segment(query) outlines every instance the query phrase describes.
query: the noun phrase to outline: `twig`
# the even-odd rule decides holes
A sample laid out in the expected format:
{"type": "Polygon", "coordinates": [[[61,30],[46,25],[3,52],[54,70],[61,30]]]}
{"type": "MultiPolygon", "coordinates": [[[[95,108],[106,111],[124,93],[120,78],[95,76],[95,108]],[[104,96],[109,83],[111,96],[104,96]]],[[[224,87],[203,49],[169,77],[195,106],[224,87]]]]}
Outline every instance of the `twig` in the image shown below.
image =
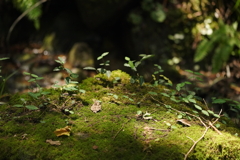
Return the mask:
{"type": "Polygon", "coordinates": [[[206,128],[204,132],[200,138],[196,141],[194,141],[194,140],[190,138],[194,143],[187,153],[188,154],[185,154],[184,160],[186,160],[188,156],[196,145],[205,135],[207,132],[209,128],[209,126],[207,127],[206,128]]]}
{"type": "Polygon", "coordinates": [[[7,41],[7,45],[9,42],[9,40],[12,32],[17,23],[25,16],[32,10],[43,3],[47,1],[48,0],[42,0],[36,3],[21,14],[14,22],[11,26],[9,30],[7,36],[7,40],[6,38],[7,41]]]}
{"type": "MultiPolygon", "coordinates": [[[[173,108],[170,108],[173,110],[177,112],[184,113],[191,116],[195,117],[195,118],[199,119],[199,120],[203,125],[206,128],[204,132],[200,138],[196,141],[195,142],[192,138],[188,137],[190,139],[194,142],[194,143],[187,153],[186,152],[184,160],[186,160],[188,156],[194,148],[199,141],[204,137],[210,127],[212,127],[218,134],[222,135],[222,133],[215,127],[212,125],[215,123],[220,119],[218,117],[212,124],[209,120],[208,125],[210,126],[208,126],[204,123],[200,117],[194,115],[187,112],[183,112],[173,108]]],[[[167,105],[163,103],[158,101],[158,100],[155,99],[151,96],[153,100],[154,100],[161,104],[165,105],[167,105]]],[[[220,116],[222,111],[223,110],[220,110],[219,115],[220,116]]],[[[207,105],[205,101],[204,99],[204,101],[206,105],[207,107],[207,105]]],[[[204,118],[203,119],[206,121],[204,118]]]]}
{"type": "MultiPolygon", "coordinates": [[[[209,120],[209,126],[211,126],[218,134],[222,135],[222,133],[213,125],[220,119],[218,118],[213,122],[211,123],[209,120]]],[[[222,112],[222,108],[219,113],[219,117],[220,116],[222,112]]]]}

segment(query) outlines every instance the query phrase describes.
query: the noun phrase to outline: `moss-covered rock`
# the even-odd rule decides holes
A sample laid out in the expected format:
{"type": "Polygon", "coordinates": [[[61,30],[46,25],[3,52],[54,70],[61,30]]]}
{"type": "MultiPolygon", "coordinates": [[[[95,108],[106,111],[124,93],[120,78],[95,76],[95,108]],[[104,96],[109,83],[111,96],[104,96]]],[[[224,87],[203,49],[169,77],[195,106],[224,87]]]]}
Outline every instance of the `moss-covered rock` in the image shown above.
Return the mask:
{"type": "MultiPolygon", "coordinates": [[[[162,86],[155,87],[148,85],[141,86],[129,83],[130,76],[121,71],[113,71],[109,78],[104,75],[99,75],[85,80],[78,86],[86,92],[65,93],[61,90],[55,89],[49,89],[49,94],[41,97],[37,100],[32,99],[28,94],[18,94],[11,96],[10,101],[5,104],[0,106],[0,149],[1,155],[0,159],[24,160],[41,159],[71,160],[80,159],[88,160],[97,159],[162,159],[175,160],[184,159],[185,154],[189,151],[194,142],[198,140],[203,134],[205,127],[199,122],[197,118],[191,117],[191,126],[187,127],[177,122],[179,113],[176,110],[192,113],[191,105],[187,105],[183,103],[175,103],[168,98],[161,95],[161,93],[166,92],[166,88],[162,86]],[[15,108],[13,105],[21,102],[23,96],[28,104],[36,105],[41,109],[31,111],[25,108],[15,108]],[[71,131],[70,136],[61,136],[57,137],[54,133],[55,130],[66,127],[71,125],[71,131]],[[102,110],[94,114],[90,109],[94,99],[101,101],[102,110]],[[55,141],[60,141],[61,145],[52,145],[45,140],[50,140],[55,141]],[[164,105],[168,105],[177,110],[169,109],[164,105]],[[67,110],[73,111],[67,114],[62,111],[67,110]],[[115,77],[120,77],[117,82],[115,77]],[[144,113],[151,113],[148,116],[144,113]]],[[[240,159],[240,139],[233,134],[240,133],[238,128],[231,126],[231,130],[227,125],[223,125],[219,119],[221,136],[216,131],[209,129],[203,139],[198,142],[196,146],[189,155],[187,159],[197,159],[201,160],[210,159],[240,159]]],[[[212,121],[215,119],[208,119],[212,121]]]]}

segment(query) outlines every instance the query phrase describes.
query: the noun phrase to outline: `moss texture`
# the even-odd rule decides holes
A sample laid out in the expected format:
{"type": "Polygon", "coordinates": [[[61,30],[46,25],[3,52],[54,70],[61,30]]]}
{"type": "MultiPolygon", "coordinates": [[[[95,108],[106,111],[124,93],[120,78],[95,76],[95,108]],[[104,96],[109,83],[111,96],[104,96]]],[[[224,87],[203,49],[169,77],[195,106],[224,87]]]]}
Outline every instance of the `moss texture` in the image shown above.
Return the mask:
{"type": "MultiPolygon", "coordinates": [[[[8,103],[0,106],[0,150],[1,154],[0,159],[19,160],[31,160],[36,159],[53,160],[74,160],[81,159],[85,160],[102,159],[127,159],[131,160],[148,159],[162,159],[175,160],[184,159],[184,155],[188,152],[194,142],[190,138],[196,141],[203,133],[205,129],[197,120],[193,118],[191,127],[186,127],[176,122],[178,113],[172,110],[167,109],[161,104],[157,104],[148,93],[149,91],[158,93],[153,97],[162,103],[170,105],[179,110],[191,112],[191,105],[177,104],[165,97],[160,96],[162,92],[166,92],[163,86],[158,87],[154,87],[147,85],[141,86],[128,83],[130,76],[123,72],[118,70],[113,72],[112,76],[108,78],[104,75],[98,75],[95,77],[84,80],[79,86],[87,92],[83,93],[65,93],[61,90],[49,89],[50,94],[39,98],[38,100],[33,100],[28,94],[20,94],[12,95],[8,103]],[[12,106],[21,102],[19,99],[24,97],[28,104],[39,106],[40,110],[30,111],[25,108],[16,108],[12,106]],[[57,137],[54,133],[55,129],[63,128],[68,125],[72,127],[70,136],[63,136],[57,137]],[[94,113],[89,109],[93,103],[93,98],[101,101],[102,109],[99,113],[94,113]],[[137,111],[139,111],[151,113],[152,119],[148,120],[144,119],[141,115],[137,115],[137,111]],[[56,141],[60,141],[62,145],[56,146],[45,142],[49,139],[56,141]],[[66,113],[66,109],[74,112],[74,114],[66,113]],[[120,80],[114,82],[115,77],[120,77],[120,80]]],[[[211,160],[240,159],[240,139],[232,134],[240,133],[239,129],[232,127],[227,127],[222,124],[223,128],[218,129],[224,134],[220,135],[210,128],[202,140],[198,142],[195,148],[188,157],[188,159],[211,160]]]]}

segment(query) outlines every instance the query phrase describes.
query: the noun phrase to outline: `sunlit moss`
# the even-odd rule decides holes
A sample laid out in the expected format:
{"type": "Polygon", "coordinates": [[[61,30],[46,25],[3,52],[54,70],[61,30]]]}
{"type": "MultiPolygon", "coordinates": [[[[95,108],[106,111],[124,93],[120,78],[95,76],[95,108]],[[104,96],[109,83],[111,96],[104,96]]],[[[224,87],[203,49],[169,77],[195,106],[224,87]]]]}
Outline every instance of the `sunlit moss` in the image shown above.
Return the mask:
{"type": "MultiPolygon", "coordinates": [[[[9,105],[2,105],[0,115],[1,119],[0,128],[0,148],[2,159],[54,159],[58,160],[67,159],[142,159],[170,159],[168,160],[182,159],[194,143],[189,137],[196,141],[203,133],[205,129],[196,119],[191,121],[192,127],[186,127],[176,122],[178,113],[172,110],[166,109],[163,104],[167,104],[178,110],[190,112],[192,110],[190,105],[175,103],[160,94],[165,91],[165,87],[152,87],[148,85],[141,86],[129,83],[128,76],[124,74],[126,79],[111,87],[103,86],[107,83],[111,83],[113,79],[109,79],[103,75],[84,80],[79,86],[87,92],[72,94],[61,97],[63,91],[56,89],[47,90],[51,93],[37,100],[38,105],[41,101],[48,102],[46,106],[39,110],[31,111],[21,108],[15,108],[11,106],[16,103],[20,103],[19,98],[23,97],[29,100],[27,95],[13,95],[10,99],[9,105]],[[54,131],[69,125],[72,127],[70,136],[55,137],[54,131]],[[94,113],[90,110],[94,98],[101,101],[102,110],[98,113],[94,113]],[[59,109],[60,107],[73,108],[74,114],[66,115],[59,109]],[[142,111],[143,115],[147,112],[151,114],[152,119],[146,120],[142,117],[137,115],[137,111],[142,111]],[[45,141],[49,139],[62,142],[60,146],[53,146],[45,141]],[[66,102],[70,99],[76,102],[73,104],[66,102]],[[158,93],[150,96],[149,91],[158,93]],[[175,125],[175,129],[170,128],[175,125]],[[153,100],[152,97],[158,101],[153,100]]],[[[239,133],[239,129],[235,128],[230,129],[221,125],[219,130],[224,134],[219,136],[214,130],[210,129],[205,136],[197,145],[189,156],[189,159],[239,159],[240,139],[237,137],[228,133],[229,129],[231,133],[239,133]]],[[[114,76],[121,76],[122,72],[112,72],[114,76]]],[[[29,101],[28,103],[36,104],[36,102],[29,101]]]]}

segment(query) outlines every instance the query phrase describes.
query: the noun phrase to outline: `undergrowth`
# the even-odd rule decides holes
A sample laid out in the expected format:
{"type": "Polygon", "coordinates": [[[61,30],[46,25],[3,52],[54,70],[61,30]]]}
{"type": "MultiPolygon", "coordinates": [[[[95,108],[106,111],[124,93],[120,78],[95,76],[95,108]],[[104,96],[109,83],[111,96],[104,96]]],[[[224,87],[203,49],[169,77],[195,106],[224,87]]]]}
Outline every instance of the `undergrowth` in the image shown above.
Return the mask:
{"type": "MultiPolygon", "coordinates": [[[[240,159],[238,152],[240,148],[238,136],[240,132],[229,119],[221,113],[222,111],[216,113],[207,103],[197,96],[198,89],[193,87],[195,81],[187,81],[176,84],[162,74],[163,70],[160,65],[155,64],[156,70],[153,74],[153,79],[151,83],[146,83],[141,75],[137,71],[139,65],[145,60],[152,57],[152,55],[140,55],[141,59],[137,61],[132,60],[126,56],[126,61],[125,66],[131,68],[133,72],[133,77],[119,70],[111,71],[106,68],[111,64],[109,60],[105,61],[100,65],[104,68],[97,68],[87,67],[85,69],[95,70],[98,74],[94,77],[89,78],[85,80],[80,84],[74,80],[78,76],[70,70],[64,67],[64,60],[60,58],[56,61],[59,65],[54,71],[66,72],[65,83],[62,87],[56,82],[51,89],[43,89],[38,84],[38,80],[43,79],[37,75],[25,72],[24,74],[30,77],[29,82],[33,83],[34,88],[26,94],[16,94],[9,97],[9,101],[2,104],[0,108],[0,132],[1,137],[0,141],[2,157],[13,159],[167,159],[240,159]],[[91,110],[96,101],[101,102],[97,104],[98,109],[93,112],[91,110]],[[188,88],[194,88],[192,91],[188,88]]],[[[240,109],[238,102],[223,98],[213,98],[212,104],[223,104],[227,103],[231,104],[232,110],[238,114],[240,109]]],[[[192,79],[202,82],[200,73],[187,70],[192,75],[192,79]]],[[[109,54],[105,52],[97,60],[102,60],[109,54]]]]}

